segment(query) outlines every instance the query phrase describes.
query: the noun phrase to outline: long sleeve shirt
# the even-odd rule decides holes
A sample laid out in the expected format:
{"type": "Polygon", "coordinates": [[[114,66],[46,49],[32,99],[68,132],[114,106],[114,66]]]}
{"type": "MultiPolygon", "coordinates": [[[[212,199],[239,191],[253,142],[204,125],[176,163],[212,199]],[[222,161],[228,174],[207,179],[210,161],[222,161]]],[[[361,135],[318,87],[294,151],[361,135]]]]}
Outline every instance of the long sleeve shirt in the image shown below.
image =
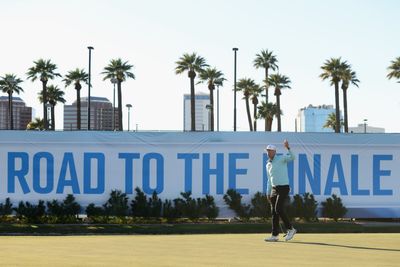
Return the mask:
{"type": "Polygon", "coordinates": [[[267,194],[270,195],[272,190],[273,185],[274,186],[285,185],[289,185],[289,181],[287,167],[287,163],[294,160],[295,158],[294,154],[289,150],[288,151],[286,155],[275,155],[273,159],[274,160],[268,159],[266,166],[267,173],[268,175],[267,194]]]}

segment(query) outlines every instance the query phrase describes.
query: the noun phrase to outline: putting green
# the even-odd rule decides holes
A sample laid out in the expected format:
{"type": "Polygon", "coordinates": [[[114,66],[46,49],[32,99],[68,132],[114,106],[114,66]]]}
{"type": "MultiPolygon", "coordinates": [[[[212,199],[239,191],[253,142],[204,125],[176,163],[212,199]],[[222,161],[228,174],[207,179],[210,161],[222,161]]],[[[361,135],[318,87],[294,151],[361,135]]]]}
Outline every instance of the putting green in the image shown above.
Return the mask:
{"type": "Polygon", "coordinates": [[[400,234],[303,234],[299,233],[291,242],[280,242],[268,243],[263,241],[265,235],[257,234],[170,235],[96,236],[0,236],[0,266],[175,266],[247,266],[271,266],[275,264],[286,266],[399,266],[400,256],[400,234]]]}

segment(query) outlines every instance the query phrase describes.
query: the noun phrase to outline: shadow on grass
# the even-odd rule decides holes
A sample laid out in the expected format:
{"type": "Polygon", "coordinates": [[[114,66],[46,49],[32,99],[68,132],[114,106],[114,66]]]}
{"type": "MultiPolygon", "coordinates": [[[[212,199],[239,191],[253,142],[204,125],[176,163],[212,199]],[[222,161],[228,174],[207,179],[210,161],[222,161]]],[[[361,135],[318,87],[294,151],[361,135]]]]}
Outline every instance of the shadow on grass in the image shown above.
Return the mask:
{"type": "Polygon", "coordinates": [[[295,244],[314,245],[323,246],[338,247],[355,249],[368,250],[385,251],[400,252],[400,249],[391,249],[379,248],[369,247],[355,246],[345,245],[333,244],[318,242],[310,242],[294,241],[292,241],[287,243],[291,243],[295,244]]]}

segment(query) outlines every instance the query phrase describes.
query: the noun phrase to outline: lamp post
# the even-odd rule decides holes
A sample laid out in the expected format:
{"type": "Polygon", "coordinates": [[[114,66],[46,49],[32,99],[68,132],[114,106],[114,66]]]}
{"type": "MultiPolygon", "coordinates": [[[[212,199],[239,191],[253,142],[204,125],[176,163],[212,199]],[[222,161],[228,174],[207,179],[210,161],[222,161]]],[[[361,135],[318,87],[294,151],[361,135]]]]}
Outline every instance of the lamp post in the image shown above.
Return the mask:
{"type": "Polygon", "coordinates": [[[112,128],[114,132],[115,130],[115,86],[118,80],[115,78],[111,78],[111,82],[113,85],[113,99],[112,116],[112,128]]]}
{"type": "Polygon", "coordinates": [[[219,131],[219,85],[217,85],[217,131],[219,131]]]}
{"type": "Polygon", "coordinates": [[[237,54],[238,48],[233,48],[234,54],[234,131],[236,131],[237,127],[237,122],[236,101],[236,72],[237,58],[237,54]]]}
{"type": "Polygon", "coordinates": [[[364,121],[364,133],[368,132],[367,131],[366,127],[367,129],[367,119],[362,120],[364,121]]]}
{"type": "Polygon", "coordinates": [[[90,110],[91,102],[91,93],[90,95],[91,89],[91,50],[95,49],[91,46],[88,46],[89,54],[89,59],[88,76],[88,130],[90,130],[90,126],[91,114],[90,110]]]}
{"type": "Polygon", "coordinates": [[[130,131],[130,108],[132,108],[132,105],[130,104],[126,104],[126,106],[128,109],[128,131],[130,131]]]}

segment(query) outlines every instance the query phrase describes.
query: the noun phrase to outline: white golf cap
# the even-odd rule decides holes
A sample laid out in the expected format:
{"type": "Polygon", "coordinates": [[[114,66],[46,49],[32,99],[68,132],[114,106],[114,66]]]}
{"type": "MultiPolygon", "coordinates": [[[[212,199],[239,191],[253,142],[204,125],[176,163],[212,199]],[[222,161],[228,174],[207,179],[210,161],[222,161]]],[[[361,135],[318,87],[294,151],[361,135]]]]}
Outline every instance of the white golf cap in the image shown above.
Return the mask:
{"type": "Polygon", "coordinates": [[[265,150],[272,150],[276,151],[276,146],[271,144],[267,145],[267,146],[265,150]]]}

